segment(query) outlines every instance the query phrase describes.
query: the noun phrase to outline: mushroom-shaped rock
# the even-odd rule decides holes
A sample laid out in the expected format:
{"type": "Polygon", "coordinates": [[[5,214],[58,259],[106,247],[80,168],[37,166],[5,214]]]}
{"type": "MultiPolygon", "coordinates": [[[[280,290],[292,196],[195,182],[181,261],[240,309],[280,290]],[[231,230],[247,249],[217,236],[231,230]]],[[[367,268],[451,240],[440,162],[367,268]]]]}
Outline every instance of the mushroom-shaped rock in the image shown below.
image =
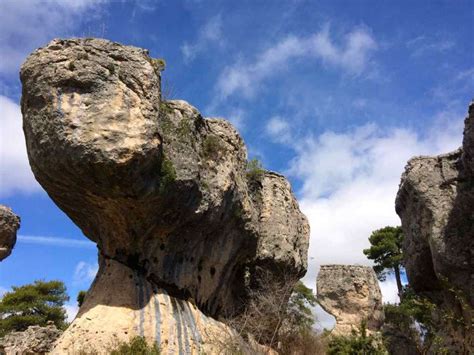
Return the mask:
{"type": "Polygon", "coordinates": [[[306,272],[309,226],[292,193],[289,183],[283,176],[257,168],[248,170],[245,145],[233,126],[227,120],[202,117],[196,108],[183,101],[162,101],[160,89],[160,74],[146,50],[98,39],[55,40],[31,54],[20,69],[23,86],[22,108],[29,161],[36,178],[56,203],[98,247],[101,261],[99,273],[78,317],[61,339],[70,339],[71,329],[83,329],[82,339],[95,336],[83,319],[104,319],[110,316],[110,325],[104,339],[113,333],[142,334],[163,344],[172,344],[179,330],[183,339],[198,339],[190,329],[197,323],[194,312],[216,318],[233,316],[243,311],[253,289],[259,287],[261,272],[270,272],[276,280],[290,277],[299,278],[306,272]],[[170,318],[169,332],[158,336],[158,330],[145,330],[161,318],[170,318]],[[129,316],[114,323],[111,308],[117,302],[129,316]],[[111,284],[123,282],[122,277],[127,282],[120,294],[110,293],[111,284]],[[144,309],[152,304],[167,305],[162,311],[147,313],[144,309]]]}
{"type": "Polygon", "coordinates": [[[336,318],[336,324],[333,333],[340,335],[350,335],[353,329],[358,329],[362,322],[366,322],[368,332],[378,331],[383,324],[384,316],[382,302],[382,297],[377,278],[371,267],[355,265],[322,265],[317,278],[317,299],[322,308],[336,318]]]}
{"type": "Polygon", "coordinates": [[[405,238],[403,246],[404,262],[410,286],[417,292],[429,297],[438,305],[439,319],[447,320],[440,329],[441,345],[453,353],[471,353],[474,349],[474,338],[472,328],[472,319],[474,303],[474,260],[473,256],[474,246],[474,103],[470,104],[468,116],[465,121],[464,139],[462,148],[450,153],[432,157],[423,156],[412,158],[408,163],[402,176],[396,200],[396,210],[401,219],[405,238]],[[449,318],[462,322],[465,326],[450,325],[449,318]]]}
{"type": "Polygon", "coordinates": [[[0,262],[6,258],[10,255],[13,248],[16,242],[17,236],[17,231],[20,226],[20,218],[12,212],[11,208],[1,205],[0,206],[0,262]]]}

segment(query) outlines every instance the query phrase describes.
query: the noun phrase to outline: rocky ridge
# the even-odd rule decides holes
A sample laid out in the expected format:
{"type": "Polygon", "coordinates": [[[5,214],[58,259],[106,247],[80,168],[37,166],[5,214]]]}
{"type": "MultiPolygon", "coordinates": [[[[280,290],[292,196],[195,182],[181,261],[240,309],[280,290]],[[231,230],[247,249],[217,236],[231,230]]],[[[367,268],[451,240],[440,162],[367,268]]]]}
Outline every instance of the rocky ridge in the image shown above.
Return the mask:
{"type": "Polygon", "coordinates": [[[376,275],[371,267],[356,265],[322,265],[317,278],[317,298],[318,302],[324,310],[336,318],[336,324],[332,333],[338,335],[350,335],[353,328],[357,329],[364,320],[367,325],[367,330],[370,332],[378,331],[383,324],[384,316],[382,302],[382,296],[376,275]]]}
{"type": "Polygon", "coordinates": [[[453,353],[468,353],[474,349],[472,322],[472,310],[474,306],[474,172],[474,103],[471,102],[465,124],[463,147],[453,152],[433,157],[424,156],[412,158],[408,163],[403,174],[396,200],[396,210],[402,221],[402,227],[405,236],[403,250],[405,257],[404,263],[410,286],[419,294],[427,297],[436,305],[437,311],[432,315],[444,325],[439,330],[439,341],[437,346],[453,353]]]}
{"type": "Polygon", "coordinates": [[[63,332],[57,329],[54,325],[48,325],[44,327],[38,326],[31,326],[22,332],[14,332],[10,333],[0,340],[0,354],[9,355],[40,355],[49,354],[53,347],[55,342],[63,332]]]}
{"type": "Polygon", "coordinates": [[[8,257],[11,253],[14,246],[16,242],[17,237],[16,233],[20,226],[20,218],[16,215],[13,212],[10,208],[2,205],[0,205],[0,261],[1,261],[8,257]]]}
{"type": "Polygon", "coordinates": [[[298,279],[306,272],[309,228],[306,218],[300,211],[288,181],[281,175],[257,168],[248,169],[246,147],[234,127],[227,120],[202,117],[196,108],[181,100],[163,101],[161,97],[161,72],[146,50],[97,39],[55,40],[31,54],[21,68],[21,79],[23,84],[22,109],[29,161],[36,178],[55,202],[82,230],[87,237],[98,244],[100,260],[99,273],[77,318],[59,341],[58,352],[78,342],[105,346],[113,339],[129,337],[134,334],[144,335],[151,341],[158,341],[172,352],[177,352],[188,344],[191,353],[198,353],[204,332],[221,327],[215,319],[236,315],[243,311],[252,291],[259,288],[261,275],[270,273],[275,281],[291,278],[298,279]],[[94,318],[110,324],[106,333],[91,323],[94,318]],[[120,323],[113,321],[117,306],[123,313],[120,323]],[[109,292],[116,284],[122,286],[118,295],[109,292]],[[93,340],[94,334],[103,334],[100,342],[93,340]]]}

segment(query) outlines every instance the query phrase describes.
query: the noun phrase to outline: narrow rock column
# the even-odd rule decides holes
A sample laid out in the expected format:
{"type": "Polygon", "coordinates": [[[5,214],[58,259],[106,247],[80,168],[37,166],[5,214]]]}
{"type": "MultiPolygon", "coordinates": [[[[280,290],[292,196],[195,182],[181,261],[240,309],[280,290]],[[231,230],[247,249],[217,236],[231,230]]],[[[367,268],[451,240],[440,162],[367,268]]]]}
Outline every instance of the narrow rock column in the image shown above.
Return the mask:
{"type": "Polygon", "coordinates": [[[20,218],[16,215],[13,212],[10,208],[2,205],[0,205],[0,262],[6,258],[10,255],[15,244],[17,236],[16,235],[17,231],[20,227],[20,218]]]}

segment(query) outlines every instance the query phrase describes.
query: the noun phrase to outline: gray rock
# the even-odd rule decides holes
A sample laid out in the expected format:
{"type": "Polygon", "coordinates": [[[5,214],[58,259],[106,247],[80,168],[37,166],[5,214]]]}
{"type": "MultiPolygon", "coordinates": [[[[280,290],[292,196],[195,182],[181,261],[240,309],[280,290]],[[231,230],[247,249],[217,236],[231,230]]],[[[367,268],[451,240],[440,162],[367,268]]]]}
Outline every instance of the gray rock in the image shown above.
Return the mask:
{"type": "Polygon", "coordinates": [[[57,329],[54,325],[49,325],[44,327],[38,326],[31,326],[26,330],[22,332],[14,332],[10,333],[0,340],[0,354],[11,355],[39,355],[48,354],[52,349],[55,341],[59,338],[63,331],[57,329]]]}
{"type": "Polygon", "coordinates": [[[404,261],[409,283],[414,290],[431,298],[439,307],[439,316],[452,312],[468,326],[452,328],[447,322],[440,331],[444,332],[442,339],[453,352],[472,350],[473,342],[471,323],[474,300],[474,260],[473,256],[474,244],[474,162],[473,158],[474,146],[474,103],[471,103],[465,125],[463,147],[453,152],[433,157],[414,157],[408,163],[402,177],[396,200],[396,210],[401,219],[405,238],[403,248],[405,257],[404,261]]]}
{"type": "Polygon", "coordinates": [[[242,138],[228,121],[221,119],[204,119],[196,108],[183,101],[161,101],[160,74],[146,50],[97,39],[55,40],[31,54],[21,68],[21,78],[23,85],[22,108],[29,161],[36,178],[56,203],[81,228],[85,235],[97,244],[101,257],[117,261],[142,274],[151,282],[176,297],[194,300],[201,311],[213,317],[236,314],[242,311],[251,289],[259,287],[259,271],[269,271],[278,279],[284,274],[297,279],[306,273],[309,230],[307,220],[300,210],[287,180],[278,174],[266,171],[247,172],[247,153],[242,138]]]}
{"type": "Polygon", "coordinates": [[[4,260],[4,259],[10,255],[15,244],[17,238],[16,233],[20,226],[20,218],[12,212],[12,210],[6,206],[0,205],[0,261],[4,260]]]}
{"type": "Polygon", "coordinates": [[[369,332],[378,331],[382,325],[384,320],[384,316],[382,302],[382,296],[376,275],[371,267],[355,265],[322,265],[317,278],[317,299],[322,308],[336,318],[336,325],[332,334],[351,335],[352,329],[358,329],[362,322],[365,321],[369,332]]]}

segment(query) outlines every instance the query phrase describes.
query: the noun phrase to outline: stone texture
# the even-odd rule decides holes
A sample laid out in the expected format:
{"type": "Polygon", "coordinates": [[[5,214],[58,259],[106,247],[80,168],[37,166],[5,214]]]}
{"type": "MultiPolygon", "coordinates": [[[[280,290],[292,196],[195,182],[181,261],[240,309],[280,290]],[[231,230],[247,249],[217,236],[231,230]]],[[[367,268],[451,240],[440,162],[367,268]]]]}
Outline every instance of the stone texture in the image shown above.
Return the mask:
{"type": "Polygon", "coordinates": [[[464,139],[462,148],[450,153],[433,157],[424,156],[412,158],[408,163],[403,174],[396,200],[396,210],[401,219],[405,238],[403,248],[405,257],[404,261],[409,282],[415,291],[428,296],[439,306],[439,314],[454,312],[455,317],[462,319],[468,326],[453,328],[446,322],[441,336],[447,347],[454,352],[471,351],[473,346],[473,331],[470,325],[472,318],[472,308],[474,304],[474,191],[474,103],[470,104],[468,116],[465,121],[464,139]]]}
{"type": "Polygon", "coordinates": [[[322,265],[317,278],[317,299],[322,308],[336,318],[336,324],[332,334],[350,335],[352,329],[358,329],[362,321],[367,321],[367,330],[371,332],[379,330],[383,323],[384,317],[382,303],[382,297],[377,278],[371,267],[355,265],[322,265]]]}
{"type": "Polygon", "coordinates": [[[20,226],[20,218],[12,212],[12,210],[6,206],[0,205],[0,261],[4,260],[4,259],[10,255],[14,246],[16,242],[16,233],[20,226]]]}
{"type": "MultiPolygon", "coordinates": [[[[306,218],[300,211],[287,180],[283,176],[266,171],[248,175],[246,147],[234,127],[225,119],[203,118],[196,108],[183,101],[161,101],[160,74],[146,50],[97,39],[55,40],[31,54],[21,68],[21,79],[23,84],[22,109],[29,161],[36,178],[56,203],[82,230],[87,237],[97,243],[101,258],[115,261],[138,273],[159,290],[164,290],[173,298],[194,303],[201,313],[214,317],[235,315],[243,310],[252,289],[258,288],[260,271],[269,271],[278,279],[284,275],[299,278],[306,272],[309,228],[306,218]]],[[[106,304],[113,305],[113,299],[107,299],[106,304]]]]}
{"type": "Polygon", "coordinates": [[[10,333],[0,340],[0,354],[11,355],[38,355],[49,354],[53,347],[54,343],[62,333],[62,331],[57,329],[54,325],[49,325],[45,327],[37,326],[31,326],[26,330],[22,332],[14,332],[10,333]]]}

